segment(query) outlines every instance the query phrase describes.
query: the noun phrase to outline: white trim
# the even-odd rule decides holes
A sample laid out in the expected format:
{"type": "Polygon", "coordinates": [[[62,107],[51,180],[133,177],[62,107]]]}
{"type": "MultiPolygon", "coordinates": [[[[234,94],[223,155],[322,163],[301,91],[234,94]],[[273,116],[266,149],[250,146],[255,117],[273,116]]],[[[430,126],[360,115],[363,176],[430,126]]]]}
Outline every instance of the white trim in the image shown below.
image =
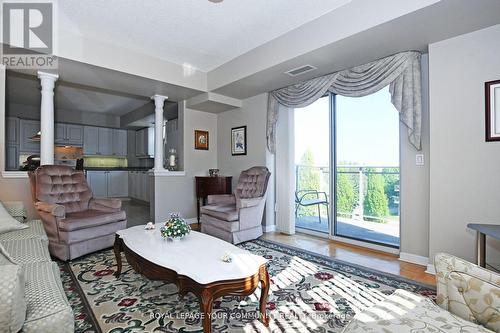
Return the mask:
{"type": "Polygon", "coordinates": [[[148,171],[148,172],[150,176],[159,177],[173,177],[184,176],[186,175],[185,171],[171,171],[164,169],[166,170],[156,170],[152,169],[148,171]]]}
{"type": "Polygon", "coordinates": [[[360,241],[348,238],[337,236],[331,236],[330,239],[340,242],[358,246],[382,252],[399,255],[400,251],[399,249],[381,245],[360,241]]]}
{"type": "Polygon", "coordinates": [[[263,231],[264,233],[275,232],[276,228],[276,225],[272,224],[274,225],[267,225],[263,226],[263,231]]]}
{"type": "Polygon", "coordinates": [[[299,227],[296,227],[296,231],[300,233],[301,233],[314,236],[319,238],[330,239],[328,233],[321,232],[308,229],[299,227]]]}
{"type": "Polygon", "coordinates": [[[410,253],[402,252],[400,252],[400,255],[399,260],[402,261],[411,263],[423,266],[427,266],[429,262],[429,261],[428,257],[426,257],[410,253]]]}
{"type": "Polygon", "coordinates": [[[196,224],[198,223],[198,219],[196,218],[187,218],[185,219],[184,219],[187,224],[196,224]]]}
{"type": "Polygon", "coordinates": [[[429,274],[436,275],[435,265],[434,267],[434,265],[429,263],[427,266],[427,268],[425,272],[429,274]]]}
{"type": "Polygon", "coordinates": [[[1,171],[2,178],[8,178],[13,179],[17,178],[20,179],[24,178],[28,178],[28,173],[25,171],[1,171]]]}

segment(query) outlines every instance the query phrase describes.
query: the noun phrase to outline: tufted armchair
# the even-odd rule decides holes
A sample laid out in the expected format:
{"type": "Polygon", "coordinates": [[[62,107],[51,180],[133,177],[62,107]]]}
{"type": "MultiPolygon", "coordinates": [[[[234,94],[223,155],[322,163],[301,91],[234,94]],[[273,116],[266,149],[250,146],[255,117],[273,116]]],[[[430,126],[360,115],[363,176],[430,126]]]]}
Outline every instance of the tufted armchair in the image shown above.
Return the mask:
{"type": "Polygon", "coordinates": [[[77,171],[68,166],[44,165],[29,173],[34,204],[42,221],[49,240],[49,250],[52,255],[62,260],[70,260],[86,254],[112,246],[114,241],[114,235],[116,231],[126,228],[126,214],[121,209],[121,201],[116,199],[94,199],[82,171],[77,171]]]}
{"type": "Polygon", "coordinates": [[[266,167],[253,167],[241,173],[234,195],[211,195],[207,197],[207,205],[201,208],[201,231],[205,233],[235,244],[258,238],[262,235],[262,220],[266,199],[267,189],[270,173],[266,167]]]}

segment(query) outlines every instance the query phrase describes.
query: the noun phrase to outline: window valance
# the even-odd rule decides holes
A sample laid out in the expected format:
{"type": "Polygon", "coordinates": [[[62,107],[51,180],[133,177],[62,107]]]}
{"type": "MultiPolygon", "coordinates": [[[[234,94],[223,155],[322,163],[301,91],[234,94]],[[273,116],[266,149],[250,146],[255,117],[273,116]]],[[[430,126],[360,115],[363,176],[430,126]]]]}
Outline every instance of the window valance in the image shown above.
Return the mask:
{"type": "Polygon", "coordinates": [[[280,105],[289,108],[299,108],[308,106],[329,91],[336,94],[349,97],[360,97],[368,95],[390,85],[391,101],[400,114],[400,120],[408,129],[409,141],[417,150],[421,150],[421,90],[420,53],[415,51],[407,51],[390,56],[362,65],[316,78],[274,91],[269,93],[267,117],[267,143],[269,151],[274,154],[276,150],[276,124],[278,120],[278,110],[280,105]]]}

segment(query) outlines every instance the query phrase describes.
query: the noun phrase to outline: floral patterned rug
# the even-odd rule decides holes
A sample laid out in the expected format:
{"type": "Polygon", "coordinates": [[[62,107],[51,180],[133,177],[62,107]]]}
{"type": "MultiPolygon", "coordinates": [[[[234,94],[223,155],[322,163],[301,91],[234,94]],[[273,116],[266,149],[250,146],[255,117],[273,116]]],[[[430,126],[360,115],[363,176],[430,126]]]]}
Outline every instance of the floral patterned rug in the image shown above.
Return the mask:
{"type": "MultiPolygon", "coordinates": [[[[214,302],[212,328],[213,333],[234,332],[285,332],[290,331],[323,333],[340,332],[356,313],[382,299],[398,288],[435,298],[435,289],[400,277],[382,273],[308,252],[267,241],[257,240],[238,245],[243,248],[269,259],[268,270],[271,277],[271,288],[267,307],[271,318],[269,329],[265,327],[258,321],[258,289],[255,294],[243,299],[236,297],[225,297],[214,302]]],[[[185,333],[202,332],[198,301],[194,295],[188,294],[183,300],[179,300],[176,285],[149,280],[134,271],[125,260],[121,276],[117,280],[113,275],[115,268],[115,257],[111,249],[89,255],[68,263],[61,263],[61,271],[64,287],[75,312],[76,332],[109,332],[114,333],[147,332],[185,333]]]]}

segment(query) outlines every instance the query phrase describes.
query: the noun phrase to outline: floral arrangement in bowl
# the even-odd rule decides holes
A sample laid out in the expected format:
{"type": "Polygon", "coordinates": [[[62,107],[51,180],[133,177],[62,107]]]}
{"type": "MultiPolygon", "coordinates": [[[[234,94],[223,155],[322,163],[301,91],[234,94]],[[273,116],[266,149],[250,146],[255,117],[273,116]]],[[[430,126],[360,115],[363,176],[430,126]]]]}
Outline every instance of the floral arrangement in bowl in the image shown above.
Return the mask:
{"type": "Polygon", "coordinates": [[[181,218],[179,213],[170,213],[170,219],[166,221],[165,226],[160,228],[160,232],[163,238],[170,238],[174,240],[178,240],[183,238],[190,233],[191,229],[189,225],[185,221],[183,218],[181,218]]]}

